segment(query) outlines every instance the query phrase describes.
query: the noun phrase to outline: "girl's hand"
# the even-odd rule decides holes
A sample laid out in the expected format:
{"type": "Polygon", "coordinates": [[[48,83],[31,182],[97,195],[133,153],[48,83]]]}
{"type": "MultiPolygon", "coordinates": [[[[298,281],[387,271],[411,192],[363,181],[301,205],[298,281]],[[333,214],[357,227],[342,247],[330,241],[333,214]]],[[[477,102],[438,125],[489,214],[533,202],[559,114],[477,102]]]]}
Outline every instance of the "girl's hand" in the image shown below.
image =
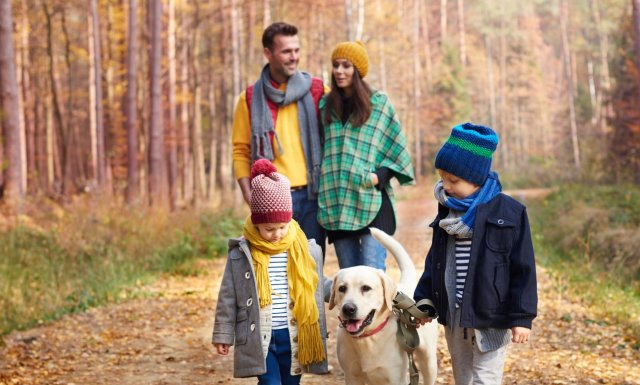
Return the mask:
{"type": "Polygon", "coordinates": [[[378,177],[376,173],[370,173],[370,178],[374,186],[378,185],[379,182],[378,177]]]}
{"type": "Polygon", "coordinates": [[[513,327],[511,328],[512,332],[512,342],[517,343],[524,343],[528,342],[531,331],[530,329],[523,327],[513,327]]]}
{"type": "Polygon", "coordinates": [[[223,355],[227,355],[229,352],[229,345],[216,343],[214,345],[216,348],[218,354],[223,355]]]}

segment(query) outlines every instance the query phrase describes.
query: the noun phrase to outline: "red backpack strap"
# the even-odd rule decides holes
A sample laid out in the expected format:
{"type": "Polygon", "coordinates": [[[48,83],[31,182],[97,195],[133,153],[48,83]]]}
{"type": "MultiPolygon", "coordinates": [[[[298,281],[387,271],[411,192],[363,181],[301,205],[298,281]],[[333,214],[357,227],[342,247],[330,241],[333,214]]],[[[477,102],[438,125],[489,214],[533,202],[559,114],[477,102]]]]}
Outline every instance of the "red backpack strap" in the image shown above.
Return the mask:
{"type": "Polygon", "coordinates": [[[312,81],[310,89],[314,102],[314,106],[315,104],[317,111],[318,109],[318,105],[320,100],[324,94],[325,93],[324,86],[322,79],[316,77],[312,77],[312,81]]]}
{"type": "MultiPolygon", "coordinates": [[[[253,84],[246,89],[246,100],[247,106],[249,113],[249,123],[251,120],[251,106],[254,88],[254,84],[253,84]]],[[[272,117],[274,124],[274,128],[276,123],[277,115],[277,105],[269,99],[267,97],[267,103],[272,115],[272,117]]]]}

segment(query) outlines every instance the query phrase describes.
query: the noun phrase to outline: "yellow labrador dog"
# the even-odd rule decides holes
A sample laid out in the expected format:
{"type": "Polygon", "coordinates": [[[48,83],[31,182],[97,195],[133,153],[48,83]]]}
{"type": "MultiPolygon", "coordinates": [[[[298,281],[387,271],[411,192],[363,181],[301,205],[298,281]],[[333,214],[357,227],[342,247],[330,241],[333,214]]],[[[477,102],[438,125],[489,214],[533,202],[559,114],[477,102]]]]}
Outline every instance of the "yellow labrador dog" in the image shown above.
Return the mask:
{"type": "MultiPolygon", "coordinates": [[[[339,362],[344,372],[346,385],[400,385],[407,384],[409,362],[407,354],[402,348],[396,337],[397,326],[397,318],[392,310],[393,300],[398,290],[412,297],[417,281],[415,266],[403,247],[393,238],[380,230],[371,228],[372,235],[388,249],[397,261],[401,274],[400,279],[397,284],[382,270],[366,266],[359,266],[342,269],[334,276],[329,303],[329,309],[337,308],[340,321],[340,327],[337,333],[337,352],[339,362]]],[[[417,329],[421,343],[414,353],[415,358],[425,385],[435,384],[437,370],[436,354],[438,332],[436,320],[417,329]]]]}

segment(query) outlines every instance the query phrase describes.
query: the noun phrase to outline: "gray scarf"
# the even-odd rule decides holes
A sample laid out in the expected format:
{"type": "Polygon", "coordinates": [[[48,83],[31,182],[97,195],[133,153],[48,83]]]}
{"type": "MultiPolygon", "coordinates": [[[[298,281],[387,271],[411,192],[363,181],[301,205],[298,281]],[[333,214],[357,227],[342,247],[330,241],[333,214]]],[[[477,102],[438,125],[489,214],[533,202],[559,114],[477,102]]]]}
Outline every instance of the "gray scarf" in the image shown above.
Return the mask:
{"type": "MultiPolygon", "coordinates": [[[[449,234],[462,238],[471,238],[474,231],[461,220],[465,213],[464,211],[460,211],[449,208],[449,212],[446,218],[440,220],[439,226],[449,234]]],[[[436,183],[434,190],[434,196],[439,203],[446,206],[445,203],[448,198],[445,192],[442,181],[441,180],[436,183]]]]}
{"type": "Polygon", "coordinates": [[[266,98],[276,103],[279,107],[285,106],[297,101],[300,134],[306,161],[308,188],[309,197],[316,197],[318,190],[318,185],[322,152],[316,108],[313,98],[310,92],[311,82],[311,76],[307,73],[298,71],[288,79],[286,90],[284,91],[272,86],[267,63],[263,68],[260,78],[255,83],[250,111],[251,117],[251,163],[261,158],[274,159],[274,153],[271,143],[270,133],[273,133],[281,155],[284,151],[280,143],[266,98]]]}

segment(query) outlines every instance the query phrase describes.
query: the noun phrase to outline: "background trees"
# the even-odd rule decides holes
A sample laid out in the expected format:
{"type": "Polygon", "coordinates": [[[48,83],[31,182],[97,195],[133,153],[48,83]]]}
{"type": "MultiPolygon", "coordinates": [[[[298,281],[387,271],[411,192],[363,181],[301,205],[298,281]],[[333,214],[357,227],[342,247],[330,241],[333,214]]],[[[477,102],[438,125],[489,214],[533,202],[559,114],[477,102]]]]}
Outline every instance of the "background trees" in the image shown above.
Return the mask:
{"type": "Polygon", "coordinates": [[[505,2],[494,0],[423,1],[341,0],[316,1],[228,0],[197,2],[182,0],[70,0],[0,0],[0,88],[2,92],[2,152],[4,200],[19,201],[23,195],[45,195],[62,201],[78,193],[100,191],[103,198],[168,207],[215,205],[237,199],[231,170],[230,127],[237,93],[256,79],[263,62],[260,40],[263,27],[278,19],[298,25],[302,44],[301,68],[329,81],[331,48],[340,41],[356,37],[365,41],[372,61],[368,82],[389,94],[403,122],[419,176],[432,174],[432,156],[453,125],[469,120],[493,126],[502,137],[495,168],[514,182],[541,183],[570,179],[640,182],[640,125],[639,22],[637,0],[570,0],[505,2]]]}

